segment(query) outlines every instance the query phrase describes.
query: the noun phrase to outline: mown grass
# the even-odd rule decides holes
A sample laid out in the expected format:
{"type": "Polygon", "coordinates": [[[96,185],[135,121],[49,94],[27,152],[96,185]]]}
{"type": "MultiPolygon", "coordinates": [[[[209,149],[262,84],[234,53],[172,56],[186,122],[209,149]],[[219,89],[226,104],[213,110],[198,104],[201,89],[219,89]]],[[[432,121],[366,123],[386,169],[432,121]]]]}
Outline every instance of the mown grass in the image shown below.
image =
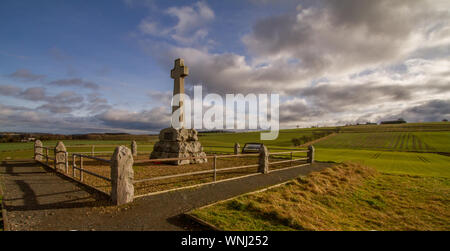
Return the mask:
{"type": "Polygon", "coordinates": [[[314,173],[305,178],[299,178],[282,186],[260,193],[242,196],[232,200],[201,209],[193,211],[193,215],[209,222],[224,230],[348,230],[450,230],[450,179],[438,177],[428,177],[379,173],[375,169],[356,164],[345,164],[337,167],[330,168],[318,173],[314,173]]]}
{"type": "Polygon", "coordinates": [[[349,161],[366,165],[376,168],[379,171],[384,173],[399,174],[418,175],[422,176],[443,177],[450,178],[450,158],[442,155],[430,153],[418,153],[400,152],[378,151],[363,150],[341,149],[317,149],[316,154],[316,160],[321,161],[328,161],[340,163],[349,161]]]}
{"type": "Polygon", "coordinates": [[[334,130],[334,128],[322,128],[318,129],[312,128],[307,129],[303,129],[281,130],[277,139],[272,141],[261,141],[260,137],[261,133],[259,132],[228,133],[206,133],[200,134],[199,139],[203,145],[208,146],[228,146],[233,147],[235,142],[241,143],[242,148],[246,142],[247,143],[253,142],[254,143],[263,143],[268,146],[287,147],[293,147],[292,138],[298,138],[304,136],[312,136],[314,132],[329,131],[334,130]]]}

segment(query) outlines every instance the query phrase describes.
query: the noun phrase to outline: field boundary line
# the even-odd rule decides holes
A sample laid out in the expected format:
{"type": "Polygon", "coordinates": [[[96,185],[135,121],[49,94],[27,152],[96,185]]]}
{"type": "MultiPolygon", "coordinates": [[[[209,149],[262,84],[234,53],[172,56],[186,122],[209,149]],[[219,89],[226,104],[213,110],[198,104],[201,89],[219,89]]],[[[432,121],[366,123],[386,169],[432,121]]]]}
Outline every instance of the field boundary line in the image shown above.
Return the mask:
{"type": "Polygon", "coordinates": [[[306,143],[297,147],[300,147],[298,148],[305,147],[315,144],[319,142],[327,139],[336,135],[337,135],[337,133],[333,133],[331,134],[326,136],[312,141],[306,143]]]}

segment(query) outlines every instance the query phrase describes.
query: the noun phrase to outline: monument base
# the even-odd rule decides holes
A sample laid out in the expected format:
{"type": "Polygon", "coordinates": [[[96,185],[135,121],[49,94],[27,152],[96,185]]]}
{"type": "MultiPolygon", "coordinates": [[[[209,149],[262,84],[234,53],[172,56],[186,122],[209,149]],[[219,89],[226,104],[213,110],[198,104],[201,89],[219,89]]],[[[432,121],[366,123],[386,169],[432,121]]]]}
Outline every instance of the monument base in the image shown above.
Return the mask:
{"type": "Polygon", "coordinates": [[[182,158],[197,157],[201,158],[191,160],[187,160],[169,161],[167,163],[175,165],[181,165],[203,163],[207,163],[206,155],[203,151],[203,148],[198,140],[198,132],[194,129],[183,129],[166,128],[161,131],[159,137],[159,141],[154,146],[153,151],[150,156],[150,159],[182,158]]]}

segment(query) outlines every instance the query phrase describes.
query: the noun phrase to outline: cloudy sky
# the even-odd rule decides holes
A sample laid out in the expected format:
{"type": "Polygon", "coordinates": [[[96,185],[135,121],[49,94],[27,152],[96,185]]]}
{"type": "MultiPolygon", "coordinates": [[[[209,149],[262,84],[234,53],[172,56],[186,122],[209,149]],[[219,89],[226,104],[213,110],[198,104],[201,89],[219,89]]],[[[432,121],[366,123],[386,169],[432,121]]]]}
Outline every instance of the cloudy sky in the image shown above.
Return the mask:
{"type": "Polygon", "coordinates": [[[193,85],[202,84],[205,93],[279,93],[281,98],[280,116],[281,128],[304,127],[315,125],[339,125],[350,123],[402,118],[412,122],[450,120],[450,0],[303,0],[229,0],[225,1],[87,0],[2,0],[0,6],[0,131],[18,131],[64,133],[109,132],[152,133],[169,125],[170,100],[173,84],[170,74],[174,58],[183,57],[192,74],[186,79],[188,91],[193,85]]]}

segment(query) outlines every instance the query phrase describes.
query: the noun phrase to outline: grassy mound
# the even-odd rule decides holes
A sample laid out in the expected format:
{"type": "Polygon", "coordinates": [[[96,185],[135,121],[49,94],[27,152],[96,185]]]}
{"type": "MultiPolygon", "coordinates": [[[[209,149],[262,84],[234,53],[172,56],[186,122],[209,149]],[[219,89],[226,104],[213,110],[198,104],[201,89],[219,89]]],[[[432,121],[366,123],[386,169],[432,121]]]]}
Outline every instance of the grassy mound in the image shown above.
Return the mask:
{"type": "Polygon", "coordinates": [[[284,185],[261,193],[242,196],[236,199],[198,210],[192,214],[225,230],[450,230],[450,180],[445,178],[382,174],[371,168],[356,164],[344,164],[336,167],[312,174],[305,178],[300,178],[284,185]]]}

